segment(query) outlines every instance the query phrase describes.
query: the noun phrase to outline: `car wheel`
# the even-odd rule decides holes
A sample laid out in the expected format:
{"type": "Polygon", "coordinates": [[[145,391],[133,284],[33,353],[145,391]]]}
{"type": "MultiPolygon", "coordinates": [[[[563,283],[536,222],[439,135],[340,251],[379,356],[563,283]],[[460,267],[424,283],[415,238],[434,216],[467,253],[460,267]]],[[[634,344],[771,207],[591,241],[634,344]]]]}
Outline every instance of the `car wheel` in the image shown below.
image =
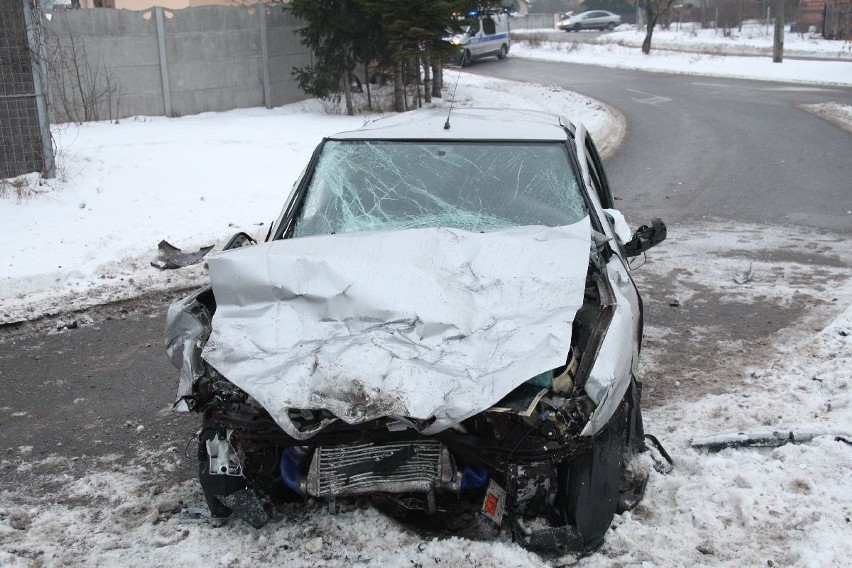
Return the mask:
{"type": "Polygon", "coordinates": [[[582,27],[582,25],[578,23],[579,24],[575,24],[573,28],[573,31],[577,32],[581,31],[582,27]]]}
{"type": "Polygon", "coordinates": [[[601,545],[616,513],[632,509],[641,500],[647,481],[647,476],[628,472],[626,466],[630,458],[645,449],[641,414],[639,406],[640,389],[637,383],[633,383],[618,411],[613,416],[606,428],[595,436],[591,451],[569,462],[560,465],[558,472],[558,501],[564,521],[576,528],[583,540],[584,551],[594,550],[601,545]]]}
{"type": "Polygon", "coordinates": [[[462,55],[461,62],[461,67],[469,67],[471,64],[471,55],[469,51],[465,50],[462,55]]]}
{"type": "Polygon", "coordinates": [[[216,429],[211,425],[205,424],[200,433],[198,442],[199,478],[203,493],[212,517],[217,518],[225,518],[230,516],[232,511],[221,502],[219,497],[230,495],[246,488],[247,486],[245,478],[240,476],[222,475],[212,475],[209,471],[209,457],[205,443],[216,435],[216,429]]]}
{"type": "Polygon", "coordinates": [[[609,22],[611,23],[608,23],[605,29],[609,31],[610,31],[614,30],[616,26],[615,25],[613,22],[609,22]]]}
{"type": "Polygon", "coordinates": [[[500,49],[497,55],[498,60],[503,60],[506,56],[508,52],[507,46],[504,44],[505,45],[501,45],[500,49]]]}
{"type": "Polygon", "coordinates": [[[584,551],[594,550],[602,544],[618,508],[620,481],[622,475],[624,442],[623,437],[623,429],[614,420],[605,430],[596,435],[591,451],[575,459],[559,468],[559,501],[567,523],[574,526],[582,538],[584,551]]]}

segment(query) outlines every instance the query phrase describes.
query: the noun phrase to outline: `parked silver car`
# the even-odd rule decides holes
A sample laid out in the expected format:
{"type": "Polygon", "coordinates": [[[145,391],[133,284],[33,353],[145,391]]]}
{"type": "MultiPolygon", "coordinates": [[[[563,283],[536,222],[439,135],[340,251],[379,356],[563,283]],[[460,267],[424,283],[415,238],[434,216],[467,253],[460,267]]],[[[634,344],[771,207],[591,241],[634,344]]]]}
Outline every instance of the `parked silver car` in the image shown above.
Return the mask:
{"type": "Polygon", "coordinates": [[[590,550],[600,545],[615,513],[636,506],[644,491],[648,473],[627,465],[645,449],[637,368],[642,332],[642,304],[627,260],[665,239],[665,226],[658,220],[632,234],[617,210],[595,146],[584,127],[548,113],[503,109],[432,109],[381,119],[322,140],[263,244],[241,237],[232,240],[234,248],[209,257],[211,285],[172,305],[166,323],[166,352],[181,374],[176,407],[203,414],[198,449],[200,483],[213,516],[236,515],[257,527],[273,519],[272,507],[284,500],[323,499],[334,511],[339,500],[366,496],[386,509],[435,515],[480,511],[530,548],[560,552],[590,550]]]}
{"type": "Polygon", "coordinates": [[[595,10],[573,15],[558,22],[557,27],[562,30],[567,31],[578,31],[586,29],[612,30],[621,23],[621,16],[607,11],[599,10],[595,10]]]}

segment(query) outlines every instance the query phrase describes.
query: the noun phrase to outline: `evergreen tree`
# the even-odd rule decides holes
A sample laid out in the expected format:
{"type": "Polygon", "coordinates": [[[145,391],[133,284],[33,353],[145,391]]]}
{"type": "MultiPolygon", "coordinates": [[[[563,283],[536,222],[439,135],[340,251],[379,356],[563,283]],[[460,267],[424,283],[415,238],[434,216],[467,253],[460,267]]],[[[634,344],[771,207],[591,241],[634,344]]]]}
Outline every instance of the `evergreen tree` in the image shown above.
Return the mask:
{"type": "Polygon", "coordinates": [[[305,93],[321,98],[328,98],[341,92],[341,86],[345,97],[347,115],[354,115],[349,77],[357,61],[357,47],[364,42],[365,31],[368,27],[364,12],[360,6],[358,0],[292,0],[289,7],[294,15],[305,22],[306,26],[298,30],[303,44],[311,49],[314,55],[314,64],[308,67],[294,68],[293,73],[300,87],[305,93]]]}
{"type": "Polygon", "coordinates": [[[337,97],[342,90],[346,99],[347,114],[354,114],[349,78],[357,65],[364,65],[364,78],[369,81],[369,68],[371,64],[381,68],[392,66],[394,73],[395,110],[406,110],[403,70],[406,64],[414,71],[419,82],[421,64],[426,71],[426,83],[427,99],[433,91],[440,93],[440,84],[430,89],[430,71],[433,62],[443,64],[456,54],[457,47],[443,40],[446,36],[459,31],[463,22],[457,17],[480,3],[461,0],[312,0],[292,0],[290,6],[293,14],[305,22],[305,27],[299,30],[303,44],[310,48],[314,55],[314,65],[294,69],[293,73],[301,89],[308,94],[322,98],[337,97]]]}

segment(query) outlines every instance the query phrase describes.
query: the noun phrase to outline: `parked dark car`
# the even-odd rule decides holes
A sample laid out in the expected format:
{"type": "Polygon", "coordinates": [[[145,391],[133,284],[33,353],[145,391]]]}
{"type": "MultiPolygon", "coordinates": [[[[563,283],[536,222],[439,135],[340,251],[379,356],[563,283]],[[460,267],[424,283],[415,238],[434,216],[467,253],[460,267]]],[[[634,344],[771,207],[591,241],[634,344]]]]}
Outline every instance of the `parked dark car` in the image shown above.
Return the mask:
{"type": "Polygon", "coordinates": [[[258,527],[270,520],[272,507],[285,500],[324,499],[333,511],[339,499],[368,496],[399,511],[429,514],[479,510],[530,548],[562,552],[594,549],[601,543],[615,513],[634,507],[644,492],[648,472],[627,466],[645,449],[637,368],[642,330],[642,305],[626,261],[664,239],[665,227],[659,220],[631,235],[614,201],[595,146],[584,128],[551,114],[521,110],[462,109],[419,111],[382,119],[322,140],[263,244],[238,236],[230,249],[209,258],[211,285],[170,306],[166,328],[166,352],[181,374],[176,407],[203,415],[198,448],[200,482],[213,516],[236,515],[258,527]]]}

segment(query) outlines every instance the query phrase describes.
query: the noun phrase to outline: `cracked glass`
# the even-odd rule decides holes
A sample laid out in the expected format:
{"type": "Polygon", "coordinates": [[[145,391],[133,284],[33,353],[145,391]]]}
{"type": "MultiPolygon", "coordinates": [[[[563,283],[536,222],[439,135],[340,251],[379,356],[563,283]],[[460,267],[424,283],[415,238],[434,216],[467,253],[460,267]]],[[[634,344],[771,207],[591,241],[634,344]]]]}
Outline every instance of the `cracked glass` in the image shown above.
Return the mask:
{"type": "Polygon", "coordinates": [[[558,226],[573,224],[588,214],[564,144],[556,142],[453,142],[355,141],[326,141],[309,185],[304,203],[297,218],[293,236],[297,237],[371,230],[393,230],[433,227],[448,227],[472,231],[491,231],[513,226],[541,225],[558,226]]]}

